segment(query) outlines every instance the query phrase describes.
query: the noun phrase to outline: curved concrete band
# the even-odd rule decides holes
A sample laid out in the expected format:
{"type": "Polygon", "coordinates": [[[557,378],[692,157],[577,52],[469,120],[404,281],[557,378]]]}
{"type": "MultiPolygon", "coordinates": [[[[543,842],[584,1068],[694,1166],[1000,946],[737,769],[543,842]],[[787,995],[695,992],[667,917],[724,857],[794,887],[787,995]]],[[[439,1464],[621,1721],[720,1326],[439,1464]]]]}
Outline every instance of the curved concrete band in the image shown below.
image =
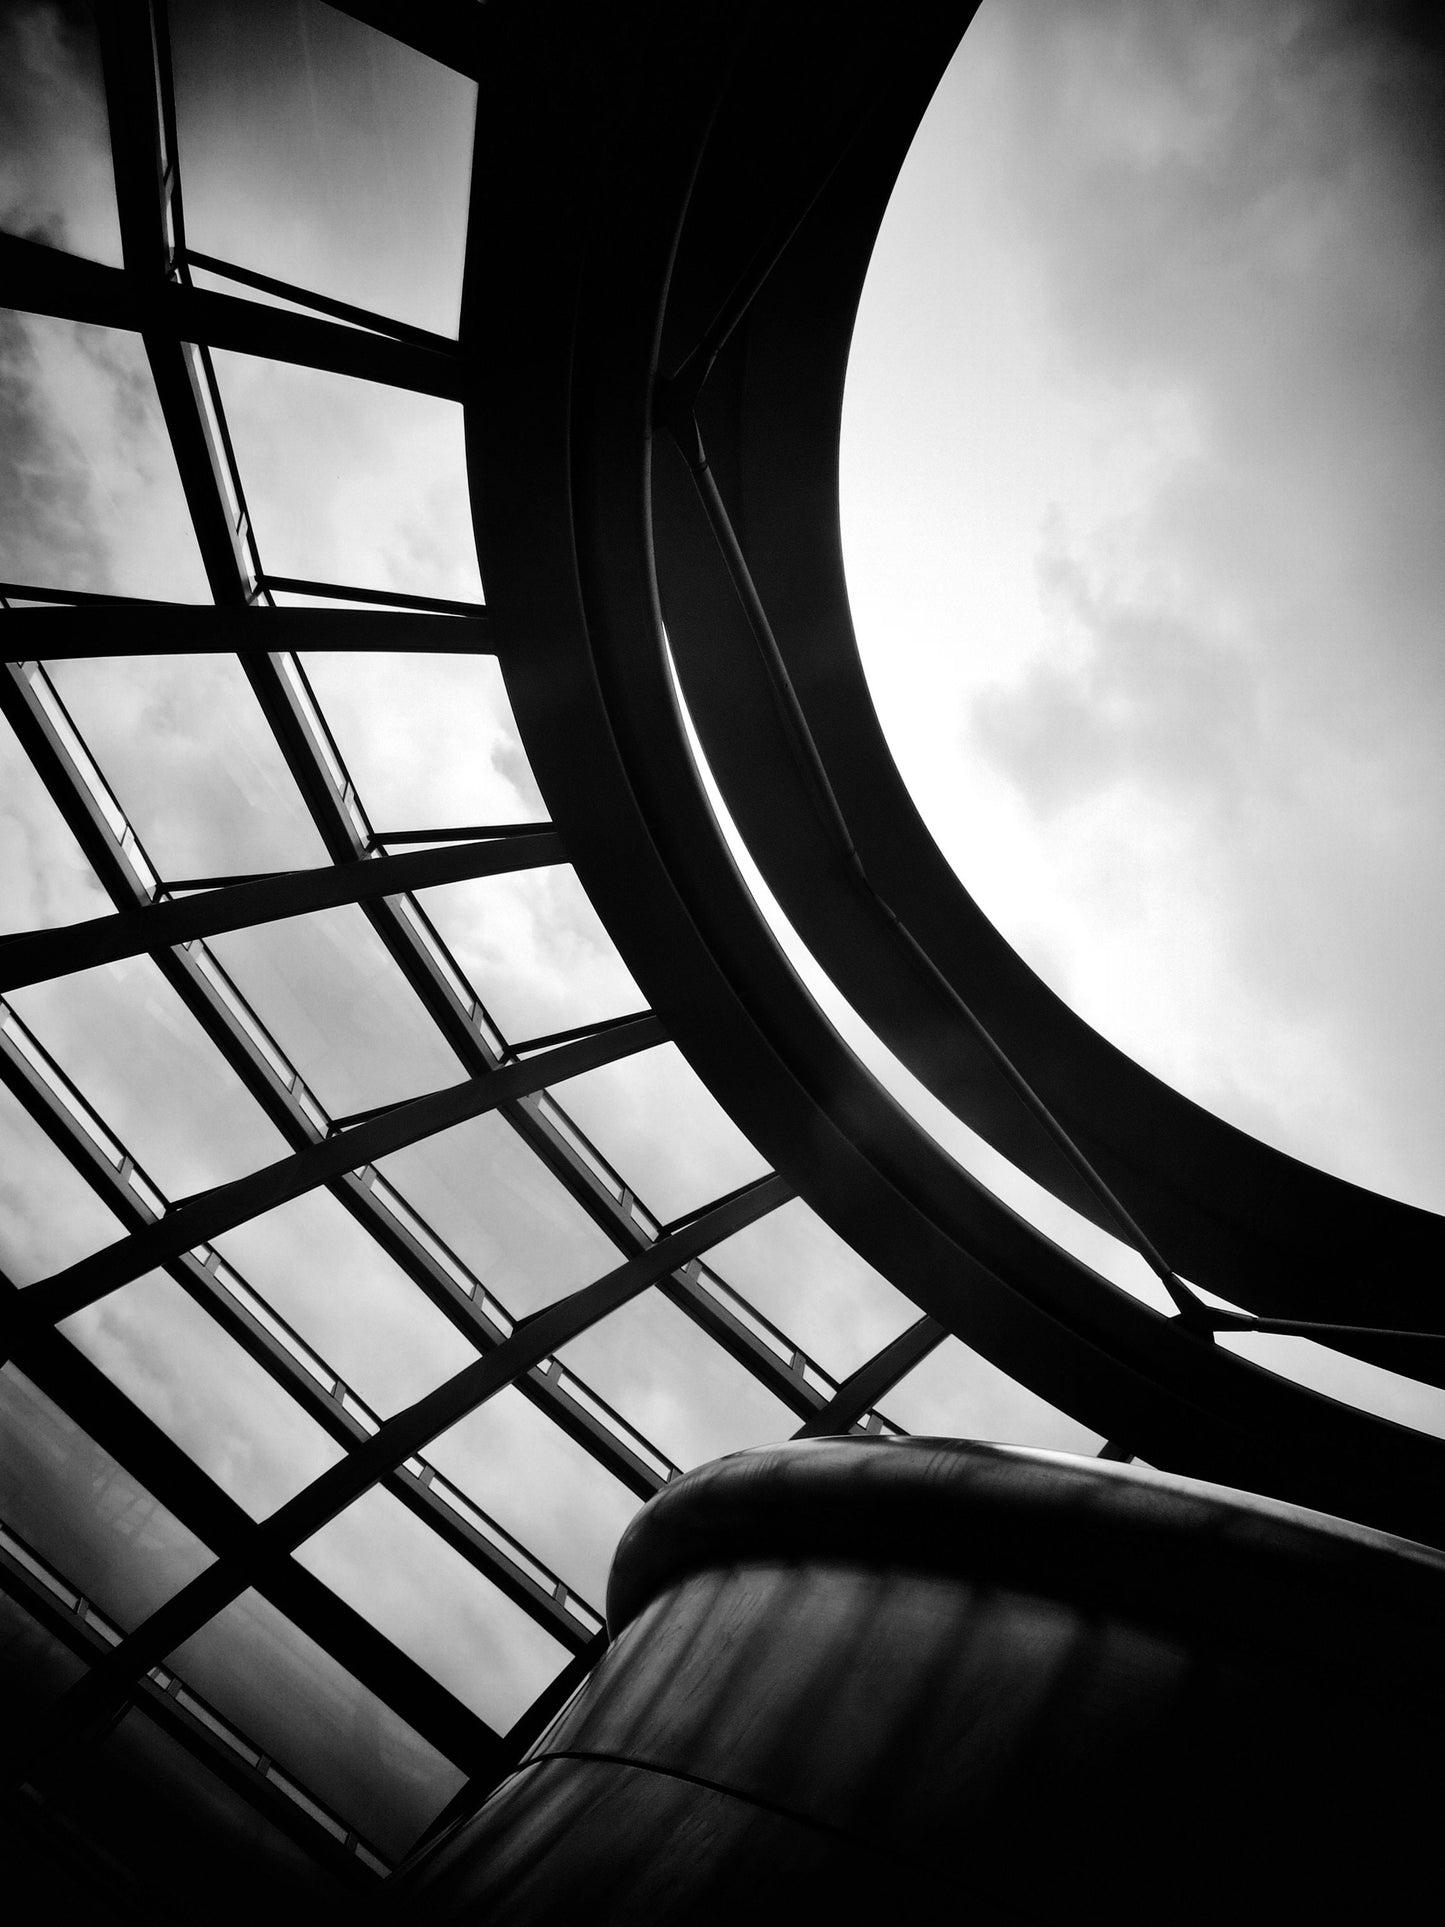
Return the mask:
{"type": "Polygon", "coordinates": [[[411,1880],[418,1917],[516,1923],[580,1918],[693,1923],[755,1914],[995,1921],[1302,1919],[1317,1908],[1405,1919],[1433,1882],[1435,1783],[1445,1730],[1445,1668],[1437,1635],[1445,1602],[1445,1557],[1368,1529],[1145,1469],[961,1441],[842,1439],[771,1447],[719,1461],[681,1479],[640,1513],[618,1550],[608,1602],[616,1642],[586,1687],[483,1809],[444,1838],[411,1880]]]}

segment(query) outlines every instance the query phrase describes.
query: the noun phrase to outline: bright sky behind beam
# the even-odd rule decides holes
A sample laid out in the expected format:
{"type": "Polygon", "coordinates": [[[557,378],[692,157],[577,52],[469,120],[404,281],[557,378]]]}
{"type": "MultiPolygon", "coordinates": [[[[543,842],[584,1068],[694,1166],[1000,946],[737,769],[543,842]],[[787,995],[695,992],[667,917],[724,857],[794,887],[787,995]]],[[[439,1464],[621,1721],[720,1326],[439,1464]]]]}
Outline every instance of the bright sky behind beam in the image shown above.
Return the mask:
{"type": "Polygon", "coordinates": [[[1445,1206],[1445,1121],[1439,981],[1445,910],[1445,658],[1445,243],[1440,145],[1445,103],[1438,52],[1410,36],[1407,7],[1138,0],[985,0],[910,152],[872,264],[851,360],[842,449],[845,552],[860,647],[890,742],[929,824],[968,888],[1035,968],[1107,1036],[1209,1107],[1296,1154],[1416,1203],[1445,1206]]]}

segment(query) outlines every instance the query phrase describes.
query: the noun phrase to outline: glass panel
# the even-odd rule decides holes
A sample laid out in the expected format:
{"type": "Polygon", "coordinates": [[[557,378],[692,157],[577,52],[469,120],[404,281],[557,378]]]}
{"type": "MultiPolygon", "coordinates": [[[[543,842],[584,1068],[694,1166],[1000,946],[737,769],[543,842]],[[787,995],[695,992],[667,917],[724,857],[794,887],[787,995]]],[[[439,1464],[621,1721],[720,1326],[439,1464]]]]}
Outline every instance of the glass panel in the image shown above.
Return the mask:
{"type": "Polygon", "coordinates": [[[1265,1370],[1367,1412],[1438,1437],[1445,1437],[1445,1390],[1406,1377],[1367,1362],[1344,1355],[1304,1337],[1278,1334],[1220,1333],[1215,1342],[1265,1370]]]}
{"type": "Polygon", "coordinates": [[[1105,1440],[1041,1399],[953,1337],[948,1337],[889,1393],[885,1401],[887,1419],[912,1433],[1035,1446],[1084,1454],[1095,1454],[1105,1440]]]}
{"type": "Polygon", "coordinates": [[[459,1081],[458,1062],[361,910],[350,906],[218,936],[210,944],[247,998],[264,1014],[279,1043],[331,1116],[342,1116],[459,1081]]]}
{"type": "Polygon", "coordinates": [[[706,1261],[736,1290],[829,1371],[842,1378],[862,1364],[917,1319],[918,1310],[833,1232],[802,1199],[795,1199],[706,1253],[706,1261]]]}
{"type": "Polygon", "coordinates": [[[70,829],[28,759],[22,753],[7,722],[0,722],[0,873],[7,886],[0,900],[0,929],[7,933],[50,927],[108,913],[113,906],[92,871],[70,829]]]}
{"type": "MultiPolygon", "coordinates": [[[[136,1908],[131,1918],[193,1919],[198,1895],[210,1896],[217,1916],[240,1921],[267,1909],[272,1919],[294,1918],[298,1906],[322,1909],[326,1918],[341,1920],[355,1914],[356,1900],[298,1844],[137,1707],[102,1740],[68,1762],[67,1773],[46,1783],[47,1802],[76,1825],[82,1837],[135,1875],[146,1904],[136,1908]]],[[[88,1907],[76,1919],[92,1918],[88,1907]]]]}
{"type": "Polygon", "coordinates": [[[259,1747],[393,1859],[399,1859],[433,1817],[461,1786],[465,1776],[323,1649],[254,1591],[247,1592],[173,1653],[169,1663],[259,1747]]]}
{"type": "Polygon", "coordinates": [[[5,1365],[0,1380],[0,1518],[66,1579],[121,1627],[131,1629],[212,1561],[210,1551],[158,1500],[12,1364],[5,1365]]]}
{"type": "Polygon", "coordinates": [[[470,513],[460,404],[333,373],[215,350],[212,359],[265,568],[279,575],[472,602],[481,596],[470,513]]]}
{"type": "Polygon", "coordinates": [[[748,1445],[784,1439],[802,1422],[678,1309],[651,1290],[563,1348],[558,1356],[683,1469],[748,1445]]]}
{"type": "Polygon", "coordinates": [[[429,1460],[592,1604],[601,1608],[612,1555],[621,1533],[641,1502],[516,1390],[510,1387],[433,1442],[426,1452],[429,1460]]]}
{"type": "Polygon", "coordinates": [[[76,1682],[86,1669],[85,1662],[60,1641],[49,1633],[8,1593],[0,1589],[0,1676],[5,1680],[6,1724],[12,1732],[27,1715],[40,1711],[76,1682]]]}
{"type": "Polygon", "coordinates": [[[343,1456],[342,1451],[259,1366],[168,1276],[154,1271],[69,1318],[61,1327],[110,1379],[254,1517],[264,1517],[343,1456]]]}
{"type": "Polygon", "coordinates": [[[654,1213],[665,1223],[765,1173],[768,1167],[691,1069],[675,1045],[666,1043],[555,1086],[553,1094],[654,1213]]]}
{"type": "Polygon", "coordinates": [[[63,1067],[83,1073],[86,1092],[110,1127],[169,1197],[181,1197],[261,1166],[285,1152],[282,1141],[154,964],[143,955],[18,992],[11,1001],[63,1067]]]}
{"type": "MultiPolygon", "coordinates": [[[[303,664],[352,777],[378,830],[401,831],[520,821],[545,821],[548,815],[530,771],[497,662],[493,657],[383,653],[306,653],[303,664]]],[[[429,911],[443,892],[429,892],[425,900],[429,911]]]]}
{"type": "Polygon", "coordinates": [[[476,1352],[335,1198],[318,1190],[271,1211],[217,1240],[217,1248],[234,1261],[249,1282],[368,1404],[386,1416],[412,1402],[473,1360],[476,1352]]]}
{"type": "Polygon", "coordinates": [[[113,1242],[123,1231],[119,1221],[30,1116],[8,1088],[0,1087],[0,1265],[13,1283],[26,1286],[113,1242]]]}
{"type": "Polygon", "coordinates": [[[53,588],[188,600],[205,599],[207,586],[140,336],[56,318],[3,312],[0,316],[0,432],[7,511],[0,537],[0,577],[53,588]]]}
{"type": "Polygon", "coordinates": [[[373,1488],[297,1551],[297,1558],[498,1731],[505,1732],[567,1661],[564,1649],[391,1495],[373,1488]]]}
{"type": "Polygon", "coordinates": [[[188,238],[195,247],[232,263],[440,333],[454,334],[458,318],[476,95],[475,84],[391,38],[312,0],[258,14],[253,0],[231,0],[231,4],[174,8],[172,39],[188,238]]]}
{"type": "Polygon", "coordinates": [[[645,1008],[646,1002],[570,866],[556,866],[452,884],[420,893],[420,899],[488,1010],[509,1040],[517,1042],[645,1008]]]}
{"type": "Polygon", "coordinates": [[[187,880],[325,863],[327,853],[237,659],[226,655],[113,658],[56,663],[53,673],[57,687],[163,877],[187,880]]]}
{"type": "Polygon", "coordinates": [[[379,1162],[382,1171],[513,1315],[523,1315],[600,1276],[622,1261],[616,1246],[592,1222],[504,1119],[489,1113],[379,1162]]]}
{"type": "Polygon", "coordinates": [[[119,267],[122,258],[98,38],[88,10],[33,6],[8,8],[0,16],[0,73],[5,74],[4,123],[4,173],[0,180],[0,229],[119,267]]]}

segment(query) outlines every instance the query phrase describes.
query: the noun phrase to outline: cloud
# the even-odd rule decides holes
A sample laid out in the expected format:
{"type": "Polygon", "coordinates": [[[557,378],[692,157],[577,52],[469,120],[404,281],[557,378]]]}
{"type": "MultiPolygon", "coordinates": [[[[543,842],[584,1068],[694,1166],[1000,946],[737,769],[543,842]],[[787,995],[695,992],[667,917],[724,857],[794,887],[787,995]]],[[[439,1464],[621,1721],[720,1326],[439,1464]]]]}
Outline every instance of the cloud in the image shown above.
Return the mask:
{"type": "Polygon", "coordinates": [[[22,3],[0,15],[0,229],[113,264],[120,263],[120,241],[115,209],[108,129],[96,34],[88,6],[22,3]]]}
{"type": "Polygon", "coordinates": [[[186,600],[205,596],[205,580],[152,379],[138,335],[53,318],[0,312],[0,577],[41,587],[186,600]]]}
{"type": "Polygon", "coordinates": [[[1036,523],[1037,633],[1010,670],[964,692],[963,755],[984,760],[1024,802],[1056,892],[1070,994],[1111,1033],[1204,1100],[1302,1153],[1389,1189],[1438,1202],[1445,1110],[1426,1072],[1444,1040],[1432,985],[1442,941],[1445,671],[1438,630],[1445,601],[1445,241],[1441,63],[1400,10],[1329,5],[1152,7],[1116,0],[1090,9],[1022,7],[986,17],[1006,159],[993,158],[1016,267],[1040,293],[1039,325],[1059,402],[1088,412],[1098,440],[1148,444],[1127,483],[1073,474],[1036,523]]]}
{"type": "Polygon", "coordinates": [[[1085,637],[1088,651],[1076,666],[1036,660],[1016,685],[986,690],[974,701],[972,740],[1022,789],[1034,809],[1047,816],[1110,785],[1126,782],[1147,790],[1155,785],[1194,792],[1223,818],[1237,815],[1240,783],[1255,745],[1254,691],[1246,663],[1205,626],[1172,607],[1132,603],[1090,579],[1085,564],[1065,546],[1062,531],[1056,524],[1053,546],[1046,547],[1039,565],[1041,596],[1057,617],[1085,637]]]}

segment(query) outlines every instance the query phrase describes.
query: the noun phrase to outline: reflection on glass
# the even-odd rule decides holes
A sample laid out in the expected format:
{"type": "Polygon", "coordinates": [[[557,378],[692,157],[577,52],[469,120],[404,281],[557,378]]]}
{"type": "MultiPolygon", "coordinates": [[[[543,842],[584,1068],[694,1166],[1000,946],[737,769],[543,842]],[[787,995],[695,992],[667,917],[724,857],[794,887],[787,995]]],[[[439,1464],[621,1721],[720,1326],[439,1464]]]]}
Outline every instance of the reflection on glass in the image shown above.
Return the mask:
{"type": "Polygon", "coordinates": [[[0,1087],[0,1267],[13,1284],[28,1285],[113,1242],[122,1231],[118,1220],[30,1116],[8,1088],[0,1087]]]}
{"type": "Polygon", "coordinates": [[[646,1003],[570,866],[557,866],[451,884],[419,893],[427,911],[508,1040],[518,1042],[645,1008],[646,1003]]]}
{"type": "Polygon", "coordinates": [[[0,578],[57,589],[187,600],[205,599],[207,586],[140,336],[47,316],[0,312],[0,462],[6,490],[6,516],[0,531],[0,578]]]}
{"type": "Polygon", "coordinates": [[[266,1016],[281,1046],[331,1116],[343,1116],[458,1081],[460,1067],[360,908],[344,907],[221,935],[210,943],[246,997],[266,1016]]]}
{"type": "Polygon", "coordinates": [[[557,1642],[388,1493],[373,1488],[297,1551],[297,1558],[498,1731],[505,1732],[564,1664],[567,1656],[557,1642]]]}
{"type": "Polygon", "coordinates": [[[342,1456],[342,1451],[235,1341],[167,1275],[153,1272],[68,1318],[61,1328],[121,1390],[254,1517],[265,1517],[342,1456]]]}
{"type": "Polygon", "coordinates": [[[795,1199],[706,1253],[706,1259],[734,1289],[839,1378],[848,1375],[916,1320],[918,1310],[859,1256],[801,1199],[795,1199]]]}
{"type": "Polygon", "coordinates": [[[376,829],[400,831],[546,819],[547,812],[535,784],[495,657],[480,655],[433,655],[381,651],[349,654],[306,652],[302,663],[376,829]]]}
{"type": "Polygon", "coordinates": [[[132,1628],[212,1561],[210,1551],[158,1500],[12,1364],[0,1371],[0,1519],[85,1597],[122,1628],[132,1628]]]}
{"type": "Polygon", "coordinates": [[[224,1915],[240,1921],[268,1908],[272,1918],[293,1917],[296,1906],[321,1908],[328,1919],[347,1919],[356,1901],[318,1861],[255,1806],[137,1707],[46,1790],[51,1805],[77,1825],[86,1840],[129,1867],[137,1864],[136,1842],[152,1847],[140,1859],[143,1892],[156,1894],[163,1918],[194,1915],[197,1894],[224,1896],[224,1915]],[[157,1815],[165,1815],[164,1833],[157,1832],[157,1815]]]}
{"type": "Polygon", "coordinates": [[[18,1601],[0,1589],[0,1664],[5,1667],[7,1723],[13,1726],[50,1703],[77,1681],[85,1669],[84,1662],[30,1616],[18,1601]]]}
{"type": "Polygon", "coordinates": [[[248,1591],[172,1654],[169,1663],[253,1742],[387,1854],[398,1859],[462,1783],[465,1776],[323,1649],[254,1591],[248,1591]]]}
{"type": "Polygon", "coordinates": [[[0,930],[6,934],[58,925],[107,913],[112,907],[54,801],[16,742],[8,723],[0,720],[0,871],[6,886],[0,901],[0,930]]]}
{"type": "Polygon", "coordinates": [[[460,404],[347,376],[215,350],[213,361],[264,567],[276,575],[471,602],[482,596],[471,523],[460,404]]]}
{"type": "Polygon", "coordinates": [[[385,1416],[405,1406],[469,1363],[476,1354],[466,1340],[408,1279],[342,1205],[325,1190],[308,1193],[224,1235],[215,1243],[256,1289],[361,1397],[385,1416]]]}
{"type": "Polygon", "coordinates": [[[665,1223],[765,1173],[768,1167],[688,1065],[675,1045],[667,1044],[602,1067],[556,1086],[553,1094],[659,1218],[665,1223]]]}
{"type": "Polygon", "coordinates": [[[36,6],[7,8],[0,16],[0,72],[5,75],[5,171],[0,183],[0,229],[118,267],[121,251],[98,37],[89,10],[36,6]]]}
{"type": "Polygon", "coordinates": [[[237,1176],[280,1156],[286,1147],[155,965],[144,955],[16,992],[12,1002],[62,1067],[83,1073],[86,1093],[107,1124],[169,1196],[180,1197],[237,1176]]]}
{"type": "Polygon", "coordinates": [[[485,1287],[515,1316],[531,1312],[621,1263],[620,1253],[502,1117],[489,1113],[380,1161],[378,1168],[477,1275],[485,1287]]]}
{"type": "Polygon", "coordinates": [[[602,1605],[611,1557],[623,1529],[641,1503],[514,1388],[508,1388],[432,1443],[426,1456],[592,1604],[602,1605]]]}
{"type": "Polygon", "coordinates": [[[163,878],[196,879],[324,863],[326,852],[238,661],[231,656],[191,656],[102,658],[55,663],[52,676],[79,730],[95,754],[163,878]]]}
{"type": "Polygon", "coordinates": [[[1096,1454],[1105,1440],[1050,1405],[950,1335],[887,1395],[885,1417],[908,1432],[1032,1446],[1086,1454],[1096,1454]]]}
{"type": "Polygon", "coordinates": [[[676,1307],[651,1290],[564,1347],[558,1355],[683,1469],[744,1446],[785,1439],[802,1423],[676,1307]]]}
{"type": "Polygon", "coordinates": [[[233,0],[228,4],[176,7],[171,18],[179,139],[189,243],[229,262],[440,333],[454,335],[459,307],[476,93],[475,84],[384,34],[313,0],[286,7],[233,0]]]}

